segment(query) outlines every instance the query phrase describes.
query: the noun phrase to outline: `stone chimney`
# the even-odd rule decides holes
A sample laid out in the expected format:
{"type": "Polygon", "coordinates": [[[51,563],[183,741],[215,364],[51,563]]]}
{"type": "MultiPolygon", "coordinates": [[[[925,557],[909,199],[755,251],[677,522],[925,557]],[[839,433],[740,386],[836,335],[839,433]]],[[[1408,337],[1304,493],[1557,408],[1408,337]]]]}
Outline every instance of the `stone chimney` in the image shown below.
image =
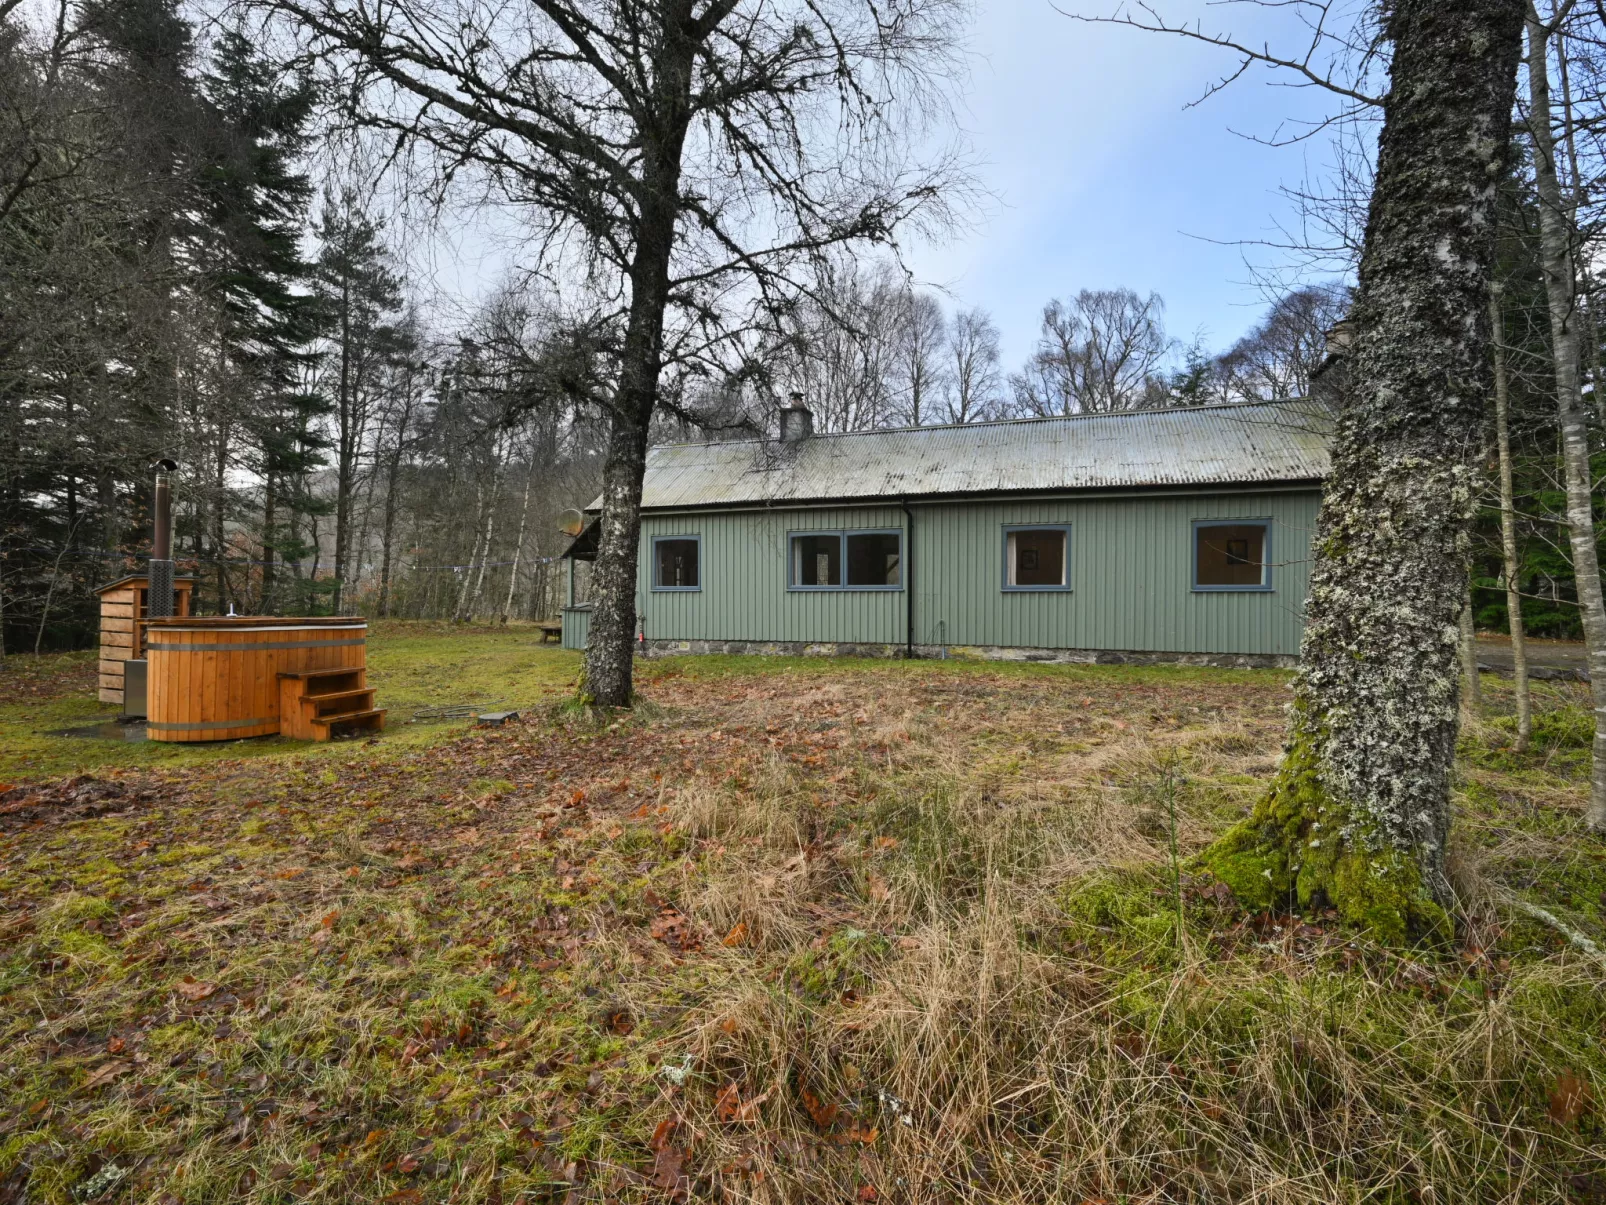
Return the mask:
{"type": "Polygon", "coordinates": [[[803,393],[795,391],[789,394],[789,404],[780,408],[780,438],[783,443],[799,443],[813,436],[814,423],[812,411],[803,404],[803,393]]]}
{"type": "Polygon", "coordinates": [[[1311,399],[1332,406],[1338,405],[1349,386],[1349,369],[1348,360],[1354,341],[1354,329],[1352,320],[1345,318],[1336,323],[1326,334],[1323,362],[1311,374],[1309,393],[1311,399]]]}

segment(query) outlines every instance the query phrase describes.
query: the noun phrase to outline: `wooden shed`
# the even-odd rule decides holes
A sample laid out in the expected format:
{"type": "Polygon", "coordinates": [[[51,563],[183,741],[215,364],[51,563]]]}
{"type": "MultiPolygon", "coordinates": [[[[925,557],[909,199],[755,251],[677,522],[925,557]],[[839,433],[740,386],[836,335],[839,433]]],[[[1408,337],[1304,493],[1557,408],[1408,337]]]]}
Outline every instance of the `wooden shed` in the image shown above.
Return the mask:
{"type": "MultiPolygon", "coordinates": [[[[100,606],[99,701],[120,704],[124,702],[124,662],[144,656],[144,637],[149,579],[144,575],[130,575],[96,588],[100,606]]],[[[195,579],[186,577],[174,579],[174,614],[181,617],[189,617],[195,579]]]]}

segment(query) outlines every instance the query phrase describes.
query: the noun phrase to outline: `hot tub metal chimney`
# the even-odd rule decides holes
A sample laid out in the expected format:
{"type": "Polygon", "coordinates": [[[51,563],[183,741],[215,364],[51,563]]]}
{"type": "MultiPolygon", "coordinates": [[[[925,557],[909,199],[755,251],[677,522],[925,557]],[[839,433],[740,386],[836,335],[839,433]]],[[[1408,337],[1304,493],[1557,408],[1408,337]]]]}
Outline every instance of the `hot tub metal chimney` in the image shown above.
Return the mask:
{"type": "Polygon", "coordinates": [[[174,611],[174,564],[172,556],[171,491],[169,474],[177,470],[175,461],[165,458],[157,462],[154,495],[154,524],[152,554],[149,564],[146,615],[150,618],[172,617],[174,611]]]}

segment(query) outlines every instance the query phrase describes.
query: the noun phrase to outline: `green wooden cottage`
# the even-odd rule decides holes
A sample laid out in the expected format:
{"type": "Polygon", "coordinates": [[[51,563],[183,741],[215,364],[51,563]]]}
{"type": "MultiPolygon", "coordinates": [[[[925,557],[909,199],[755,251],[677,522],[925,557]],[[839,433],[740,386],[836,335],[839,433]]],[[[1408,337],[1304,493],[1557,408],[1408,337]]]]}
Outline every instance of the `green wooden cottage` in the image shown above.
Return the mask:
{"type": "MultiPolygon", "coordinates": [[[[1290,664],[1298,654],[1310,548],[1327,463],[1329,412],[1317,402],[1282,402],[815,435],[810,411],[798,403],[781,411],[781,438],[654,447],[646,465],[637,601],[643,647],[648,654],[704,652],[952,656],[1074,661],[1182,661],[1253,665],[1290,664]]],[[[584,648],[590,610],[571,606],[564,611],[564,645],[584,648]]],[[[594,553],[594,531],[587,529],[568,554],[581,560],[594,553]]]]}

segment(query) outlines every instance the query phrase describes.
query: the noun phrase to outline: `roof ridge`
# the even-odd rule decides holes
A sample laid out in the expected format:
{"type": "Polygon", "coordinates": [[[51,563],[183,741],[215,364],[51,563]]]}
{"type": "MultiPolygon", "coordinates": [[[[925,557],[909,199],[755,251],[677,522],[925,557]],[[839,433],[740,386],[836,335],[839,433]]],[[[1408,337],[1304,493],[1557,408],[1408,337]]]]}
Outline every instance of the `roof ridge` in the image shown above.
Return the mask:
{"type": "MultiPolygon", "coordinates": [[[[1033,424],[1064,423],[1082,420],[1111,419],[1127,419],[1168,414],[1193,414],[1231,410],[1278,407],[1311,402],[1309,397],[1280,399],[1267,399],[1189,406],[1174,406],[1098,412],[1086,412],[1064,415],[1028,416],[984,420],[970,423],[942,423],[868,428],[850,431],[816,432],[807,437],[808,441],[906,433],[963,430],[1033,424]]],[[[694,447],[761,445],[781,442],[771,437],[701,441],[690,440],[650,445],[649,450],[694,447]]]]}

